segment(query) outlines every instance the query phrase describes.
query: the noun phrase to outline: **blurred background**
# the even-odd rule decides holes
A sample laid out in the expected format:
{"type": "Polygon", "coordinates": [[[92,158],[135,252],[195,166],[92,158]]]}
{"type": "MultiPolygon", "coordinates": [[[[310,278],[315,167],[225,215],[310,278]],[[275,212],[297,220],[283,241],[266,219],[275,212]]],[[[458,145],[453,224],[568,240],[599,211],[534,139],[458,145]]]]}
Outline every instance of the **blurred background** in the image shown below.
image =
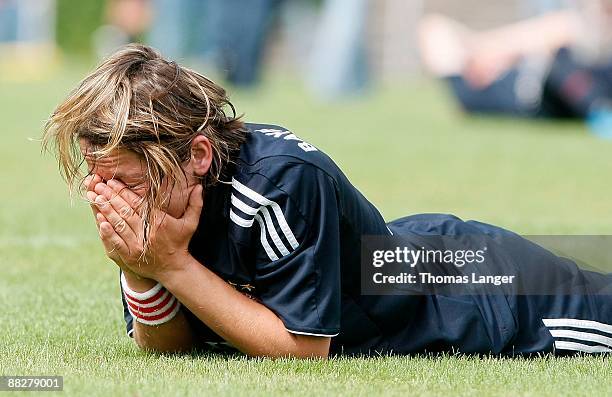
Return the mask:
{"type": "Polygon", "coordinates": [[[168,57],[200,67],[210,74],[215,74],[238,86],[250,86],[259,83],[263,68],[300,75],[320,94],[332,96],[358,92],[372,82],[403,80],[422,71],[418,45],[418,24],[427,14],[440,13],[457,20],[473,29],[489,29],[562,9],[579,8],[580,3],[595,3],[601,0],[465,0],[460,2],[449,0],[254,0],[248,2],[236,0],[93,0],[85,2],[74,0],[0,0],[0,39],[3,77],[8,80],[29,77],[27,73],[36,68],[43,76],[67,59],[81,58],[87,62],[104,57],[123,44],[136,41],[149,44],[159,49],[168,57]]]}
{"type": "Polygon", "coordinates": [[[104,57],[125,43],[136,41],[151,44],[167,56],[193,68],[227,86],[236,107],[250,121],[282,124],[331,155],[388,219],[419,212],[447,212],[500,225],[525,233],[611,233],[610,206],[611,145],[605,134],[612,133],[609,100],[609,34],[610,0],[92,0],[0,0],[0,115],[3,125],[0,169],[7,193],[0,211],[1,243],[8,247],[21,242],[88,238],[95,241],[95,230],[87,222],[86,207],[77,200],[72,208],[51,156],[42,156],[38,140],[45,120],[62,98],[104,57]],[[564,57],[567,51],[581,56],[564,57]]]}

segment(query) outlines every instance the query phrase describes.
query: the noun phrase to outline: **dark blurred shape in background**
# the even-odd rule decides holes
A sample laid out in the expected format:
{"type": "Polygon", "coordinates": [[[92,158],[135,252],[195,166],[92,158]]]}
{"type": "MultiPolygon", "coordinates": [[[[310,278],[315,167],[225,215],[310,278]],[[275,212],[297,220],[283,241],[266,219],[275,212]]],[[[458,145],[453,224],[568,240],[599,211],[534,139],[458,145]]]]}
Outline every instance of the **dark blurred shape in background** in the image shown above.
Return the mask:
{"type": "MultiPolygon", "coordinates": [[[[18,79],[33,78],[51,73],[61,56],[72,58],[101,58],[125,43],[136,41],[145,42],[161,50],[164,55],[189,65],[207,75],[224,80],[238,87],[255,87],[263,75],[280,74],[299,74],[313,93],[319,98],[331,100],[362,95],[376,82],[393,82],[419,75],[421,69],[418,49],[417,28],[423,16],[433,13],[446,15],[465,31],[485,31],[555,11],[590,7],[594,4],[611,4],[609,0],[273,0],[0,0],[0,78],[18,79]]],[[[608,39],[600,34],[602,21],[596,18],[583,29],[581,43],[583,60],[604,48],[611,49],[608,39]]],[[[490,64],[496,67],[486,68],[494,81],[508,69],[507,63],[500,61],[505,44],[499,43],[490,47],[476,64],[490,64]]],[[[443,46],[450,47],[457,37],[448,39],[443,46]]]]}
{"type": "Polygon", "coordinates": [[[142,41],[160,49],[165,55],[191,65],[206,74],[211,74],[239,87],[254,87],[260,80],[263,68],[271,67],[274,72],[302,74],[308,86],[323,99],[335,99],[365,93],[373,80],[389,80],[415,70],[416,61],[413,29],[423,6],[423,1],[385,0],[132,0],[94,0],[90,1],[68,0],[0,0],[1,38],[21,47],[24,42],[15,32],[25,28],[47,26],[52,28],[44,37],[52,49],[56,43],[62,54],[71,58],[103,57],[127,42],[142,41]],[[38,10],[40,21],[25,20],[14,16],[17,12],[27,8],[27,3],[38,10]]]}
{"type": "Polygon", "coordinates": [[[156,18],[151,27],[149,43],[169,56],[176,58],[195,57],[214,67],[229,82],[238,86],[248,87],[256,84],[259,80],[262,64],[266,56],[266,47],[270,42],[270,34],[279,33],[278,25],[282,25],[290,42],[289,46],[295,49],[300,63],[305,63],[307,46],[311,48],[310,74],[322,77],[308,80],[321,95],[331,97],[360,92],[366,85],[368,80],[367,75],[366,56],[364,48],[368,0],[327,0],[323,2],[286,0],[207,0],[203,1],[185,0],[152,0],[156,18]],[[312,20],[317,8],[321,8],[319,21],[312,20]],[[296,42],[300,36],[310,38],[309,42],[296,42]],[[303,24],[299,19],[299,13],[310,20],[303,24]]]}
{"type": "MultiPolygon", "coordinates": [[[[434,75],[447,81],[454,95],[468,113],[493,113],[533,118],[575,118],[587,120],[591,130],[599,135],[612,138],[612,0],[582,0],[570,2],[541,2],[538,15],[491,29],[474,30],[454,19],[440,14],[431,14],[424,17],[420,25],[420,47],[426,68],[434,75]]],[[[532,8],[537,2],[530,2],[532,8]]]]}
{"type": "Polygon", "coordinates": [[[219,70],[224,72],[226,80],[236,85],[247,86],[255,84],[259,77],[260,67],[265,45],[274,22],[278,16],[279,9],[285,0],[252,0],[248,1],[232,0],[205,0],[201,1],[191,0],[153,0],[156,17],[149,36],[150,44],[169,56],[176,58],[194,56],[211,61],[219,70]]]}

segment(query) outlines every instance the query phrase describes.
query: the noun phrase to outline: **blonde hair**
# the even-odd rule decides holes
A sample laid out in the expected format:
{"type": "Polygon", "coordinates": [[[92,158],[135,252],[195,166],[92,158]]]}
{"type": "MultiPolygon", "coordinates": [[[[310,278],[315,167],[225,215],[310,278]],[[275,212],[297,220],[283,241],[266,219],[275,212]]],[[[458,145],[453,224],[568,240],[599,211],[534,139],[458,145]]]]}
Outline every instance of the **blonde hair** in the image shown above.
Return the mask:
{"type": "Polygon", "coordinates": [[[79,146],[79,140],[84,138],[93,149],[92,156],[102,157],[117,149],[128,149],[142,156],[146,166],[149,189],[142,201],[141,208],[145,225],[153,224],[152,209],[161,209],[168,197],[162,197],[161,190],[163,182],[172,186],[180,175],[185,176],[181,164],[190,158],[190,145],[195,136],[202,134],[208,138],[212,145],[213,159],[210,169],[203,181],[204,187],[216,184],[246,138],[244,127],[224,89],[199,73],[165,59],[155,50],[148,46],[132,44],[122,48],[101,63],[56,109],[46,124],[43,136],[43,148],[54,146],[61,173],[73,192],[85,175],[81,170],[84,158],[79,146]],[[231,116],[225,113],[226,108],[231,109],[231,116]]]}

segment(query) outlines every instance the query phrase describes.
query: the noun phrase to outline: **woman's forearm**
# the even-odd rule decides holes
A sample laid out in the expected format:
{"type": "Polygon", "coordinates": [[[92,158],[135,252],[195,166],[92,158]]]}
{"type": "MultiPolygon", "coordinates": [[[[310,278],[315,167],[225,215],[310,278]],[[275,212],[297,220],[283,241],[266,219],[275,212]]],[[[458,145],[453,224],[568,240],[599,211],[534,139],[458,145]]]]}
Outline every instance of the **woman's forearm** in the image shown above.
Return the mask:
{"type": "Polygon", "coordinates": [[[253,356],[278,357],[327,357],[329,349],[329,338],[297,335],[288,332],[276,314],[262,304],[240,293],[211,271],[191,257],[187,257],[181,270],[167,273],[159,281],[185,306],[204,323],[216,333],[229,343],[246,354],[253,356]]]}
{"type": "MultiPolygon", "coordinates": [[[[134,319],[133,324],[133,337],[138,346],[143,349],[159,352],[181,352],[193,349],[195,340],[192,329],[183,312],[179,310],[175,317],[168,322],[160,325],[146,325],[141,323],[134,319]]],[[[125,278],[128,285],[133,291],[141,293],[147,291],[156,285],[157,282],[153,280],[139,277],[129,272],[124,271],[125,278]]]]}
{"type": "Polygon", "coordinates": [[[165,324],[154,326],[145,325],[136,321],[133,322],[134,338],[138,346],[143,349],[163,353],[172,353],[189,351],[195,347],[195,342],[192,330],[183,312],[179,311],[175,317],[165,324]]]}

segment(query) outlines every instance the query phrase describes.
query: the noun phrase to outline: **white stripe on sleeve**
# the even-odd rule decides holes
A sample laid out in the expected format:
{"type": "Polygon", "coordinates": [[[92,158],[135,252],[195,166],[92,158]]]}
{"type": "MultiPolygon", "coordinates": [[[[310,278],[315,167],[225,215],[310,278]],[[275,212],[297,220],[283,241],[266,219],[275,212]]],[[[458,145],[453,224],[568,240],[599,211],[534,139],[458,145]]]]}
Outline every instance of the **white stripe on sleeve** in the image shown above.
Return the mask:
{"type": "Polygon", "coordinates": [[[260,207],[256,208],[253,208],[248,205],[238,198],[233,194],[231,196],[231,204],[233,205],[241,211],[249,215],[254,215],[258,212],[260,207]]]}
{"type": "Polygon", "coordinates": [[[250,228],[253,224],[253,219],[248,220],[244,219],[239,216],[231,209],[230,210],[230,219],[236,224],[241,227],[248,228],[250,228]]]}
{"type": "Polygon", "coordinates": [[[272,221],[272,219],[268,210],[266,207],[261,207],[261,213],[263,214],[268,231],[275,245],[279,250],[283,256],[287,255],[290,253],[281,240],[272,221]]]}
{"type": "Polygon", "coordinates": [[[603,346],[592,346],[574,342],[564,341],[555,341],[555,348],[561,350],[567,350],[578,351],[588,353],[607,353],[612,352],[612,349],[607,348],[603,346]]]}
{"type": "Polygon", "coordinates": [[[259,223],[260,227],[260,239],[261,243],[269,258],[273,261],[278,260],[278,257],[268,242],[266,235],[266,231],[265,224],[260,215],[258,214],[253,218],[259,223]]]}
{"type": "Polygon", "coordinates": [[[293,249],[296,249],[299,245],[291,229],[288,224],[280,207],[277,203],[266,198],[233,178],[232,181],[232,185],[237,191],[254,201],[263,206],[268,206],[272,208],[280,228],[289,243],[293,249]]]}
{"type": "Polygon", "coordinates": [[[598,334],[570,330],[556,329],[550,330],[551,335],[555,338],[562,338],[573,339],[581,341],[595,342],[605,346],[612,347],[612,338],[611,338],[598,334]]]}
{"type": "Polygon", "coordinates": [[[604,333],[612,334],[612,325],[601,323],[596,321],[588,320],[583,320],[568,318],[556,318],[554,319],[543,319],[545,326],[550,327],[566,327],[588,329],[596,330],[604,333]]]}

